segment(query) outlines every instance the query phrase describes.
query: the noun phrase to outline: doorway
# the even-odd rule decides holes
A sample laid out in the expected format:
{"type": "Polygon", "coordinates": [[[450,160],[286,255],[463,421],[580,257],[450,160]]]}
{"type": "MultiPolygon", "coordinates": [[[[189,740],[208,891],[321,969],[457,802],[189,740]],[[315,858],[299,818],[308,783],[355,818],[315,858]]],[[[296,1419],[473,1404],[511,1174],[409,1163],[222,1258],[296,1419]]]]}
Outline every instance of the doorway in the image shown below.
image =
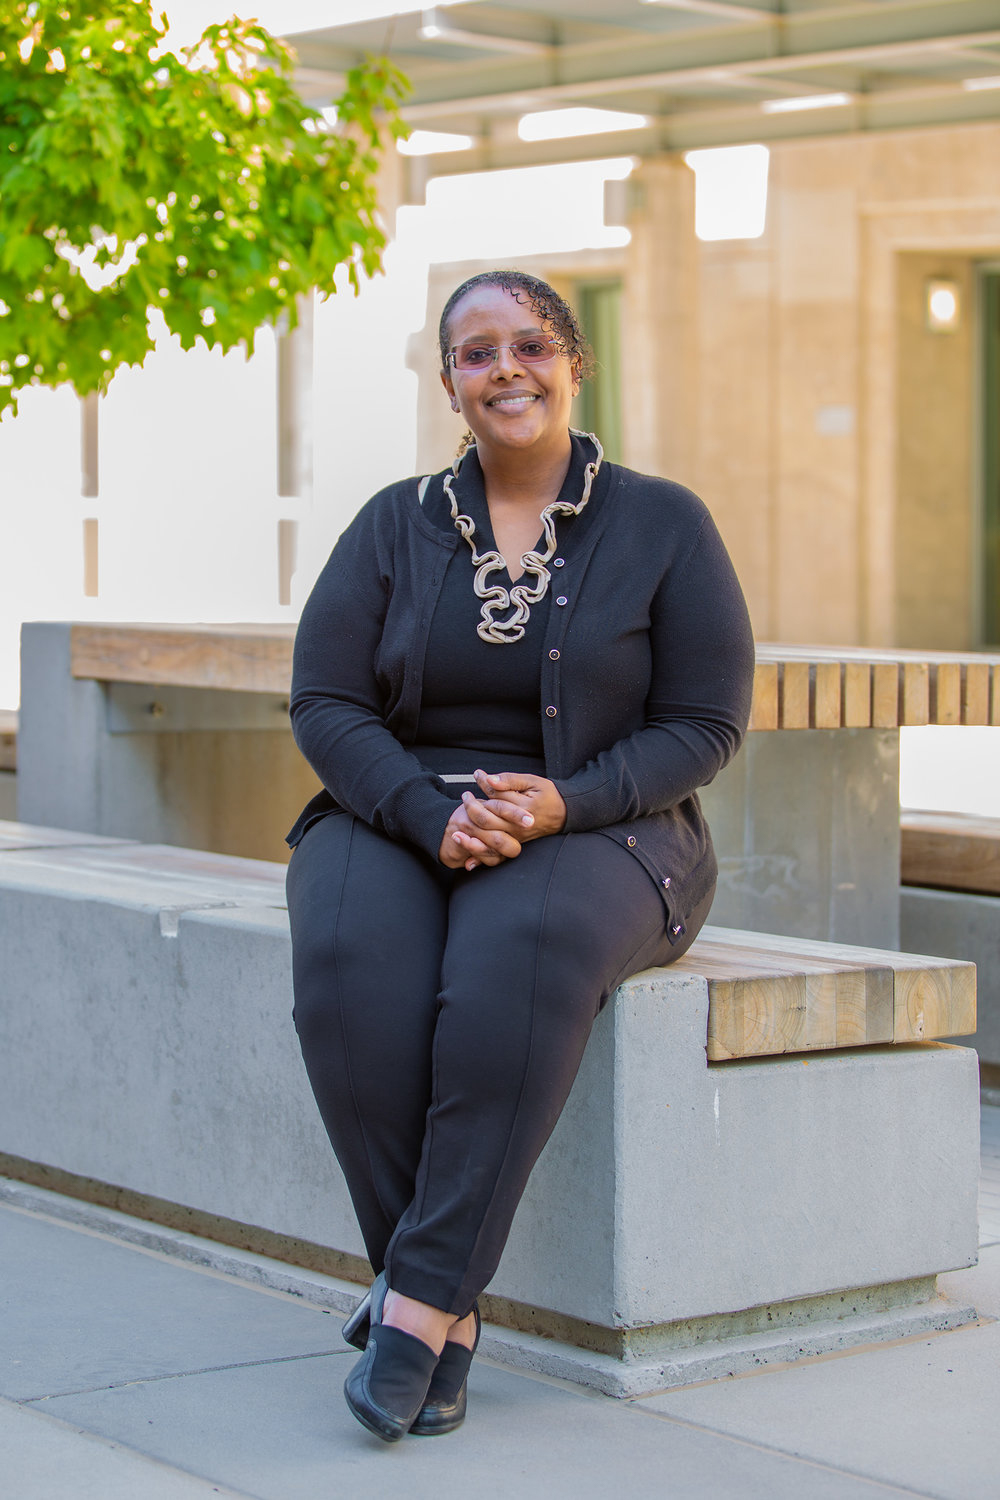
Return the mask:
{"type": "Polygon", "coordinates": [[[982,589],[983,611],[982,635],[983,645],[995,647],[1000,643],[1000,265],[983,268],[980,289],[982,358],[980,423],[982,462],[982,589]]]}
{"type": "Polygon", "coordinates": [[[594,379],[585,382],[581,388],[574,420],[584,431],[597,433],[610,462],[623,462],[621,386],[621,314],[622,282],[618,279],[576,283],[574,300],[579,312],[584,332],[594,352],[596,368],[594,379]]]}

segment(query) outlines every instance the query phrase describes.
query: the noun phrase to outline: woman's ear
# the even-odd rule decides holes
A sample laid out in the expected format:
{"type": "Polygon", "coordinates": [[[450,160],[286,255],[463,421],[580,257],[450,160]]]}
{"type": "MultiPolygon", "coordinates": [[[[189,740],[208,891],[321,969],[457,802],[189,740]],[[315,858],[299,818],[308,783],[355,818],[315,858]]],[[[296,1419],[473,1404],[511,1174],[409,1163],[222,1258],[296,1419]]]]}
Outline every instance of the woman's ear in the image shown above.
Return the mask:
{"type": "Polygon", "coordinates": [[[577,354],[572,361],[572,393],[574,397],[578,394],[582,383],[582,358],[577,354]]]}
{"type": "Polygon", "coordinates": [[[440,378],[445,390],[448,395],[451,407],[454,412],[458,413],[460,409],[451,378],[446,369],[440,372],[440,378]]]}

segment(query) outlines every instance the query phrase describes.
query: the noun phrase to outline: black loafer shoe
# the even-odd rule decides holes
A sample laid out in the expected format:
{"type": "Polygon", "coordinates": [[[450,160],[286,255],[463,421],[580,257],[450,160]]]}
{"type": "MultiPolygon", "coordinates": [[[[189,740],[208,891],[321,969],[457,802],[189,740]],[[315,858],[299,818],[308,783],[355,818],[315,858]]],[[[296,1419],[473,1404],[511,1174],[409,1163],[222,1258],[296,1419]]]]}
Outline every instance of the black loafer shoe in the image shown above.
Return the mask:
{"type": "Polygon", "coordinates": [[[343,1325],[342,1334],[344,1341],[363,1352],[367,1344],[370,1322],[371,1287],[370,1287],[343,1325]]]}
{"type": "Polygon", "coordinates": [[[372,1286],[370,1309],[370,1329],[365,1351],[346,1379],[344,1387],[345,1399],[352,1413],[367,1430],[387,1442],[397,1441],[409,1431],[425,1401],[439,1357],[420,1339],[400,1329],[384,1326],[381,1319],[387,1287],[383,1272],[372,1286]]]}
{"type": "Polygon", "coordinates": [[[467,1404],[467,1381],[470,1368],[481,1334],[481,1322],[478,1305],[474,1306],[476,1332],[473,1348],[469,1349],[455,1342],[446,1342],[432,1378],[425,1401],[409,1430],[412,1435],[440,1435],[456,1430],[465,1420],[467,1404]]]}

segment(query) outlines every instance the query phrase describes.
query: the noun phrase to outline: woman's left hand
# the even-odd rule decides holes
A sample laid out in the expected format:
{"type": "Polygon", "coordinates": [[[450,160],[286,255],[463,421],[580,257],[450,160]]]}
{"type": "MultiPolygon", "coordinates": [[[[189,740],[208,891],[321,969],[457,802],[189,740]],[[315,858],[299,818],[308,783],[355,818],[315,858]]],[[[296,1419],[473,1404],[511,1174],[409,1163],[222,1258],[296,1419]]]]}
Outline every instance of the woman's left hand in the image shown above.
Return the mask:
{"type": "Polygon", "coordinates": [[[522,843],[562,831],[566,820],[566,808],[564,800],[552,781],[538,774],[508,772],[491,775],[477,769],[475,776],[477,783],[486,796],[485,801],[468,797],[467,810],[471,820],[478,821],[476,814],[489,814],[496,822],[479,826],[502,827],[504,831],[522,843]],[[525,821],[526,815],[530,815],[530,822],[525,821]]]}

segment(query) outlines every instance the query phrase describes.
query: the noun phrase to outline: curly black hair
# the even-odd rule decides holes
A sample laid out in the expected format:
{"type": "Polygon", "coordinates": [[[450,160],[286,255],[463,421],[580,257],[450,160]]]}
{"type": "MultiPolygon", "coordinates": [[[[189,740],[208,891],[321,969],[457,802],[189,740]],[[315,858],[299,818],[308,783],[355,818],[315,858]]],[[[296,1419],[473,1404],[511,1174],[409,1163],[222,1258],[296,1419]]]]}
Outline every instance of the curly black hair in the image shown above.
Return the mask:
{"type": "Polygon", "coordinates": [[[549,284],[538,278],[517,270],[494,270],[477,274],[463,282],[449,297],[442,312],[439,328],[439,345],[443,369],[447,367],[447,357],[451,346],[450,321],[456,306],[470,292],[482,287],[498,287],[513,296],[518,302],[528,305],[543,324],[549,325],[562,353],[578,361],[578,375],[584,380],[594,374],[594,356],[572,308],[549,284]]]}

